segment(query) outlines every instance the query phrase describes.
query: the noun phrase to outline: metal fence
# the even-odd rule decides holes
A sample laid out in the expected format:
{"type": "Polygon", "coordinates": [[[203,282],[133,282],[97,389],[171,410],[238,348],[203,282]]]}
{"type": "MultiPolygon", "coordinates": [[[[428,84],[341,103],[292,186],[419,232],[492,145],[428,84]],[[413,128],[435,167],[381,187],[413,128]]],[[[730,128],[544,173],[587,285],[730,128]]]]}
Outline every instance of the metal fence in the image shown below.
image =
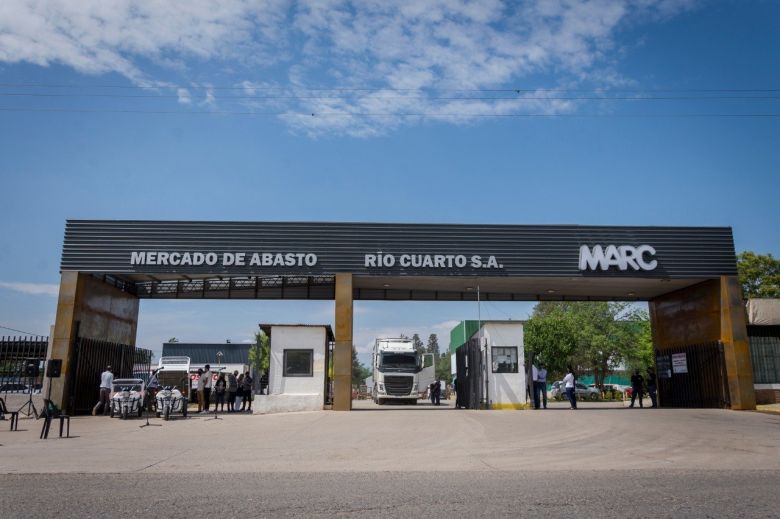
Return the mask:
{"type": "Polygon", "coordinates": [[[110,365],[115,378],[140,378],[147,379],[149,375],[152,355],[151,350],[144,349],[129,345],[95,339],[79,337],[75,343],[75,350],[71,358],[71,369],[68,409],[71,414],[79,414],[88,413],[99,399],[99,390],[101,373],[110,365]]]}
{"type": "Polygon", "coordinates": [[[478,339],[474,338],[456,349],[456,389],[459,406],[469,409],[479,409],[484,407],[484,367],[483,356],[478,339]]]}
{"type": "Polygon", "coordinates": [[[39,392],[41,388],[44,374],[43,366],[46,358],[48,343],[48,337],[32,336],[2,336],[0,340],[0,394],[39,392]],[[35,366],[35,370],[29,371],[27,366],[35,366]]]}
{"type": "Polygon", "coordinates": [[[748,332],[752,362],[754,379],[754,384],[776,384],[780,383],[780,326],[748,326],[748,332]]]}
{"type": "Polygon", "coordinates": [[[723,345],[720,341],[701,344],[672,347],[656,350],[656,370],[658,381],[659,403],[661,407],[690,408],[730,408],[730,399],[724,359],[723,345]]]}

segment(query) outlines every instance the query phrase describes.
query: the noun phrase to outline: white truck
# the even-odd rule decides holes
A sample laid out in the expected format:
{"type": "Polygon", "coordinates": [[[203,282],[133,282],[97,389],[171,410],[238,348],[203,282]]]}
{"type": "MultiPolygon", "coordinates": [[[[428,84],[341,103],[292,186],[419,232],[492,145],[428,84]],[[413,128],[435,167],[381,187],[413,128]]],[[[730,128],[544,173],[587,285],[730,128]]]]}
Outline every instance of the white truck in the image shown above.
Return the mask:
{"type": "Polygon", "coordinates": [[[416,351],[412,340],[407,338],[385,338],[376,339],[373,354],[373,383],[372,396],[375,403],[381,406],[390,400],[415,405],[418,399],[424,397],[426,390],[435,378],[434,354],[424,354],[416,351]]]}

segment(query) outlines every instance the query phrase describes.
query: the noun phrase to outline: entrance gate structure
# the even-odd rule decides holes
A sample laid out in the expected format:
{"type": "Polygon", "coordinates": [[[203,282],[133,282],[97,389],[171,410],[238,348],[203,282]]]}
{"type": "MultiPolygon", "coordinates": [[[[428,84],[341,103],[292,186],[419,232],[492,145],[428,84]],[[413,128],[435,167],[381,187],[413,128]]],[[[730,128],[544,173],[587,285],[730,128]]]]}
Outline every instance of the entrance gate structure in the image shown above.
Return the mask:
{"type": "MultiPolygon", "coordinates": [[[[351,410],[351,351],[353,336],[353,300],[476,301],[478,296],[487,301],[648,301],[656,356],[673,359],[670,375],[673,389],[681,375],[683,352],[687,368],[694,369],[686,354],[706,345],[720,344],[725,375],[705,388],[700,401],[718,399],[733,409],[755,409],[751,361],[731,228],[725,227],[662,227],[479,225],[279,222],[226,222],[69,220],[66,224],[57,315],[48,358],[63,359],[63,377],[54,380],[52,397],[61,407],[69,399],[70,384],[80,384],[71,368],[77,336],[134,346],[141,298],[187,299],[335,299],[333,369],[333,410],[351,410]],[[727,399],[712,394],[720,386],[727,399]]],[[[679,401],[661,391],[661,406],[679,401]]]]}

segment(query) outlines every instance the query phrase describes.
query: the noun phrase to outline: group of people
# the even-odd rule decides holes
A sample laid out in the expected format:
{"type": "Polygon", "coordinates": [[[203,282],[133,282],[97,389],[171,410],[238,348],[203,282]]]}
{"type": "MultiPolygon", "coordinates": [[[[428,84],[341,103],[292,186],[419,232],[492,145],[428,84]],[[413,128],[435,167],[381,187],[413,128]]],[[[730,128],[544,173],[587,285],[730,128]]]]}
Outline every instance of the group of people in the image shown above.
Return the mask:
{"type": "Polygon", "coordinates": [[[657,408],[657,378],[653,367],[647,367],[647,378],[645,379],[641,374],[639,369],[636,369],[631,378],[632,392],[630,408],[634,408],[637,397],[639,401],[639,407],[643,408],[643,401],[644,389],[646,388],[651,400],[651,408],[657,408]]]}
{"type": "MultiPolygon", "coordinates": [[[[657,378],[653,367],[648,367],[646,379],[637,368],[631,378],[632,391],[630,408],[634,408],[637,398],[642,409],[645,387],[651,399],[651,408],[657,408],[657,378]]],[[[547,371],[542,364],[538,362],[538,367],[532,363],[532,381],[534,409],[540,409],[542,404],[545,410],[547,406],[547,391],[546,387],[547,371]]],[[[567,372],[562,381],[567,399],[570,404],[570,409],[577,409],[576,386],[576,378],[572,366],[567,366],[567,372]]]]}
{"type": "Polygon", "coordinates": [[[228,374],[220,373],[215,382],[208,363],[202,369],[198,369],[199,378],[197,385],[198,413],[210,413],[210,406],[212,387],[215,395],[215,405],[214,412],[224,412],[227,398],[228,412],[252,412],[253,386],[253,379],[249,372],[239,374],[238,370],[228,374]],[[240,399],[241,405],[240,409],[236,409],[238,399],[240,399]]]}

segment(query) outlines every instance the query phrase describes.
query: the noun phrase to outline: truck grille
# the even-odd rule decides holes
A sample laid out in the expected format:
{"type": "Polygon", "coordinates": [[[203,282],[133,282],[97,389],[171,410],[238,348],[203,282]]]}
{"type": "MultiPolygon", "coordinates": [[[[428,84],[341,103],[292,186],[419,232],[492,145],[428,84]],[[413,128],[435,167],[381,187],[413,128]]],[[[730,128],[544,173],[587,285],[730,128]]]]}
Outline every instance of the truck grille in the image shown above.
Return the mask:
{"type": "Polygon", "coordinates": [[[385,376],[384,381],[386,393],[393,396],[405,396],[410,394],[413,383],[413,377],[401,376],[385,376]]]}

